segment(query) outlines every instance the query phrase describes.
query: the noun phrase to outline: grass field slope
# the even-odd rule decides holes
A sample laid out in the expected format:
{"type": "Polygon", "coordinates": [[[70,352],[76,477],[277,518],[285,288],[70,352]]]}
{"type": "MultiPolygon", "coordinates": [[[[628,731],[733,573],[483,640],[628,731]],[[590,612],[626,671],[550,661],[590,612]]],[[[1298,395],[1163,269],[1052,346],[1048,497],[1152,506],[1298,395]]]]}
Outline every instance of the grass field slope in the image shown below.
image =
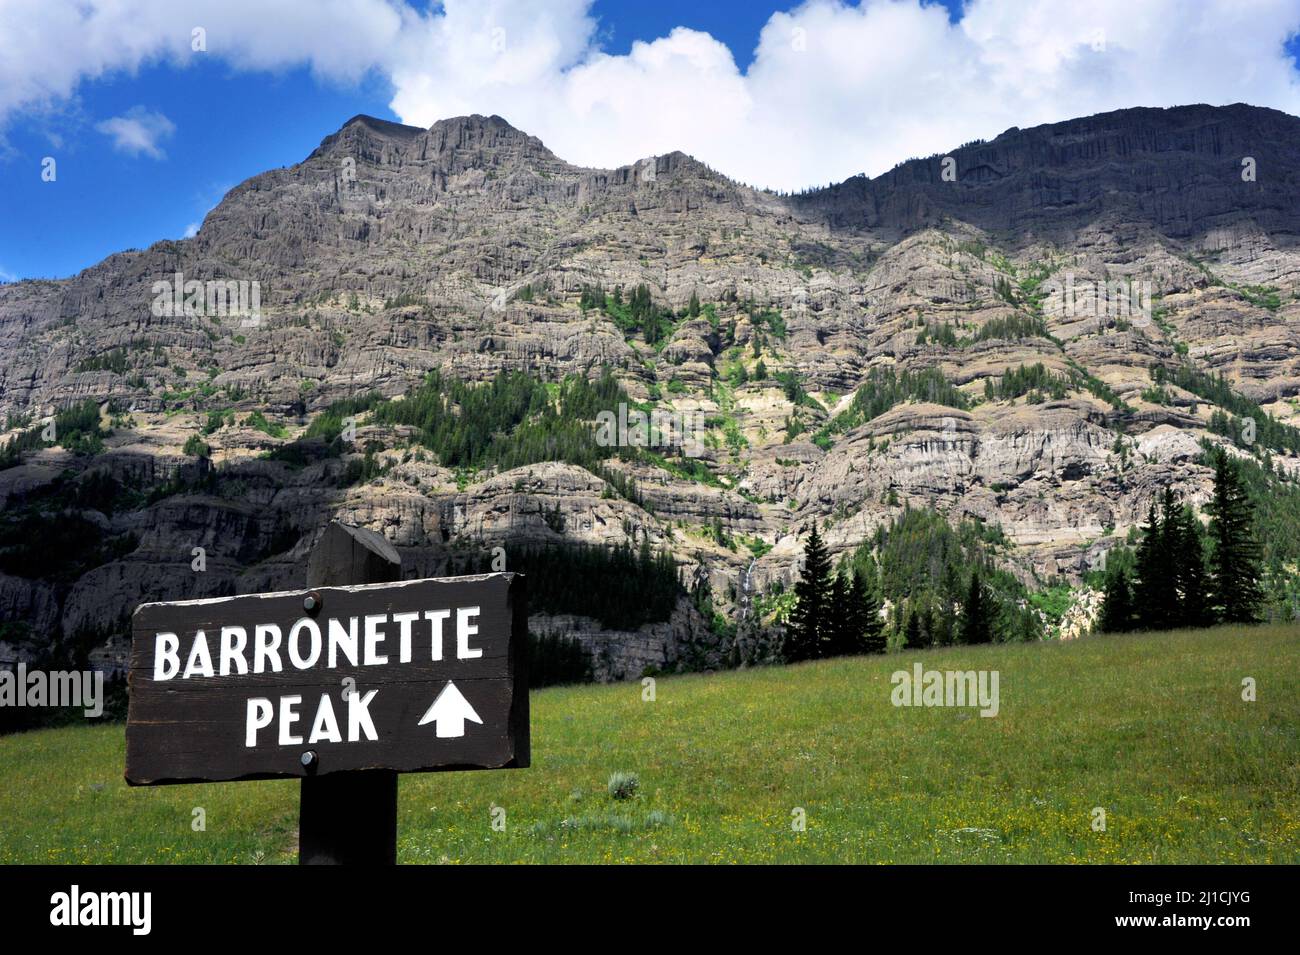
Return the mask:
{"type": "MultiPolygon", "coordinates": [[[[533,767],[526,771],[404,775],[400,786],[399,860],[403,862],[807,862],[1300,863],[1300,627],[1263,626],[915,652],[657,680],[651,702],[641,683],[550,689],[533,693],[533,767]],[[895,707],[890,674],[919,662],[927,669],[998,671],[999,713],[986,719],[971,707],[895,707]],[[1246,678],[1253,680],[1255,701],[1243,699],[1246,678]],[[616,772],[636,776],[610,786],[616,772]]],[[[124,731],[122,725],[39,731],[0,738],[0,863],[291,862],[296,860],[296,781],[130,789],[123,783],[124,731]]]]}

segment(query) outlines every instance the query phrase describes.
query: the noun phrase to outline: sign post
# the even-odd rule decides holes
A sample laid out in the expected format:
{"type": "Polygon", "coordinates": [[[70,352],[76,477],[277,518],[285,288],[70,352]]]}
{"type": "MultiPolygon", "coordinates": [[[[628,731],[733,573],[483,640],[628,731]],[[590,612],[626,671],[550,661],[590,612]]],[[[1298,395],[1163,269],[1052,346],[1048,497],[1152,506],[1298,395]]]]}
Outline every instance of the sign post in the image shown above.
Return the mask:
{"type": "MultiPolygon", "coordinates": [[[[299,832],[299,864],[347,864],[396,865],[397,795],[397,772],[387,769],[374,769],[320,776],[303,776],[300,786],[299,832]],[[338,825],[341,819],[352,820],[349,826],[338,825]]],[[[383,537],[369,530],[332,522],[314,547],[309,559],[306,584],[309,588],[390,582],[401,579],[401,557],[383,537]]]]}
{"type": "Polygon", "coordinates": [[[335,522],[329,525],[309,558],[308,590],[141,605],[134,614],[125,776],[132,786],[295,777],[301,778],[299,858],[302,864],[392,864],[396,857],[396,797],[398,772],[527,767],[530,756],[526,663],[526,608],[522,576],[506,573],[401,582],[399,555],[379,534],[335,522]]]}

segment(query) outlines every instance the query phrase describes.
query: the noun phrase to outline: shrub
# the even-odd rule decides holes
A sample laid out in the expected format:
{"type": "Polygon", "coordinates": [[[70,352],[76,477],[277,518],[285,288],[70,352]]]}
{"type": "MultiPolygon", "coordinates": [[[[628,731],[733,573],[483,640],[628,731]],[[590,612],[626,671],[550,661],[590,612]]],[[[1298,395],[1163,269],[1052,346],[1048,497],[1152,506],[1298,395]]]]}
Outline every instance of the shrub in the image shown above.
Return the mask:
{"type": "Polygon", "coordinates": [[[615,772],[608,777],[607,789],[611,797],[617,800],[623,800],[631,798],[635,795],[639,787],[639,778],[635,773],[615,772]]]}
{"type": "Polygon", "coordinates": [[[197,434],[191,434],[187,440],[183,448],[183,453],[188,456],[192,456],[202,458],[209,458],[211,454],[210,446],[197,434]]]}
{"type": "Polygon", "coordinates": [[[264,433],[275,438],[282,438],[286,436],[287,430],[283,425],[270,422],[260,410],[256,410],[245,419],[244,425],[264,433]]]}

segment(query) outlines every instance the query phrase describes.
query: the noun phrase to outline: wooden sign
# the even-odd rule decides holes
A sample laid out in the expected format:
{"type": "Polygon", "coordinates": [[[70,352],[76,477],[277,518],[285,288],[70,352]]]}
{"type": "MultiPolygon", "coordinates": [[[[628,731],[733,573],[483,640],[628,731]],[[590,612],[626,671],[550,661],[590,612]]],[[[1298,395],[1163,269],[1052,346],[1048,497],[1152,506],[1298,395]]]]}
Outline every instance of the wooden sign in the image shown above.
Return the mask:
{"type": "MultiPolygon", "coordinates": [[[[141,605],[134,615],[125,779],[133,785],[291,777],[320,777],[363,770],[417,771],[519,767],[529,765],[529,725],[526,677],[526,612],[520,575],[501,573],[478,576],[311,588],[298,591],[141,605]]],[[[357,542],[356,528],[338,536],[342,548],[357,542]]]]}

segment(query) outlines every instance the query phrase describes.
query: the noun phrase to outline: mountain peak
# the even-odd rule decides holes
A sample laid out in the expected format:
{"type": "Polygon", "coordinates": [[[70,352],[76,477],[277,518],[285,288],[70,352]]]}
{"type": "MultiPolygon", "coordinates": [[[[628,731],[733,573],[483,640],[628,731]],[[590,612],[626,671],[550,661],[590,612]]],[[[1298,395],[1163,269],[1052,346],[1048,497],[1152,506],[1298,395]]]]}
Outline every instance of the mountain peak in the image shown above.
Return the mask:
{"type": "Polygon", "coordinates": [[[453,173],[488,164],[494,167],[525,165],[556,172],[569,167],[549,151],[540,140],[518,129],[498,115],[471,114],[440,119],[426,129],[359,113],[349,119],[334,133],[326,137],[308,159],[331,156],[335,153],[365,155],[374,158],[386,154],[392,156],[402,155],[432,161],[444,171],[453,173]]]}
{"type": "Polygon", "coordinates": [[[560,160],[537,138],[518,129],[498,115],[471,114],[443,119],[436,122],[427,130],[428,145],[434,153],[443,155],[454,167],[469,166],[488,161],[507,164],[520,163],[532,166],[560,167],[568,165],[560,160]]]}
{"type": "Polygon", "coordinates": [[[366,114],[357,114],[343,124],[340,128],[340,133],[352,126],[362,126],[372,131],[388,135],[405,136],[409,137],[421,135],[425,132],[422,128],[403,124],[397,122],[379,118],[366,114]]]}
{"type": "Polygon", "coordinates": [[[438,120],[430,127],[430,131],[443,128],[462,129],[487,129],[511,133],[522,136],[527,135],[499,115],[467,114],[438,120]]]}
{"type": "Polygon", "coordinates": [[[400,142],[412,141],[426,133],[424,129],[403,124],[365,114],[357,114],[343,123],[337,131],[325,137],[317,148],[309,155],[308,160],[330,153],[336,145],[342,143],[347,144],[355,142],[358,136],[364,138],[377,136],[389,141],[400,142]]]}

